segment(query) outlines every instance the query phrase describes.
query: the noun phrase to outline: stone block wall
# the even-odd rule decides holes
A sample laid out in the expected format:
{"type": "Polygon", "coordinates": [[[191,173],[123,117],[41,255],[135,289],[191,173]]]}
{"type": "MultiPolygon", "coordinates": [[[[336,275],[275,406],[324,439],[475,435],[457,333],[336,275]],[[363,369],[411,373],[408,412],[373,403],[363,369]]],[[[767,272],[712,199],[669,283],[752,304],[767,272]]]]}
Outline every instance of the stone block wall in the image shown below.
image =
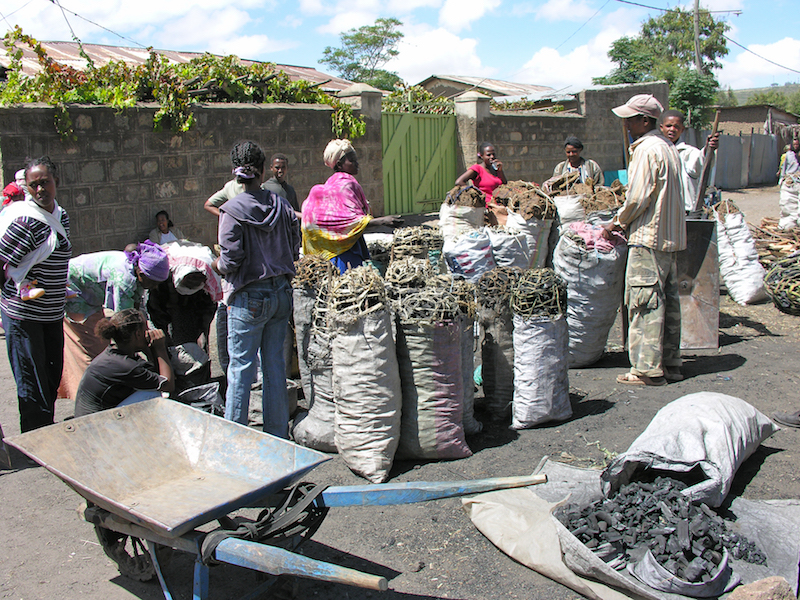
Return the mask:
{"type": "Polygon", "coordinates": [[[578,96],[579,114],[534,112],[524,113],[505,113],[489,111],[489,98],[471,92],[469,97],[456,100],[462,160],[459,173],[476,162],[478,144],[484,141],[493,143],[509,180],[520,179],[540,183],[550,177],[556,164],[565,159],[564,140],[571,135],[577,136],[584,144],[583,157],[595,159],[604,171],[625,169],[622,120],[613,115],[611,108],[625,103],[631,96],[642,93],[653,93],[664,106],[668,106],[668,86],[664,81],[649,84],[602,87],[584,90],[578,96]]]}
{"type": "MultiPolygon", "coordinates": [[[[76,139],[64,141],[57,135],[53,122],[53,109],[38,104],[0,109],[0,165],[4,182],[13,181],[14,174],[30,158],[48,154],[61,169],[57,200],[70,213],[74,254],[111,249],[121,249],[130,242],[144,240],[155,225],[155,214],[162,208],[189,239],[207,244],[216,242],[216,218],[202,208],[205,200],[231,178],[230,149],[238,140],[251,139],[258,143],[268,156],[280,151],[289,157],[288,181],[296,188],[301,203],[313,185],[324,182],[332,172],[321,162],[325,145],[333,137],[330,127],[331,107],[313,105],[228,105],[199,106],[194,112],[197,123],[188,133],[154,132],[152,119],[157,107],[144,105],[118,112],[108,107],[90,106],[70,107],[76,139]]],[[[367,135],[355,142],[361,164],[360,179],[377,215],[383,212],[379,104],[377,116],[368,114],[367,135]]]]}

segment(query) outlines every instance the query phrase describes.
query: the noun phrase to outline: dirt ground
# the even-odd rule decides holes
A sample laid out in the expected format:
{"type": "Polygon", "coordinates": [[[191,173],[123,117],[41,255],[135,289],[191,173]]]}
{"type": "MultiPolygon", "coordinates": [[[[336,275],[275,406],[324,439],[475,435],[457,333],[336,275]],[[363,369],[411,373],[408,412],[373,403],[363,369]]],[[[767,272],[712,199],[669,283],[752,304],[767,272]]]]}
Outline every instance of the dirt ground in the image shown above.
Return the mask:
{"type": "MultiPolygon", "coordinates": [[[[719,349],[685,353],[684,381],[659,388],[629,388],[615,383],[615,376],[627,369],[627,359],[621,347],[619,326],[612,330],[607,354],[593,367],[569,371],[574,417],[566,422],[524,431],[513,431],[499,425],[489,425],[484,432],[467,440],[475,455],[467,459],[448,462],[396,462],[391,481],[454,480],[530,474],[544,456],[583,467],[601,467],[612,454],[622,452],[641,433],[661,406],[686,394],[701,391],[719,392],[743,398],[765,413],[800,408],[796,385],[800,385],[800,319],[780,313],[769,303],[742,308],[725,296],[721,297],[719,349]]],[[[463,513],[459,499],[404,506],[333,508],[305,551],[311,556],[389,578],[391,590],[383,593],[301,579],[288,582],[296,598],[326,600],[381,598],[403,600],[529,598],[568,599],[578,595],[507,558],[479,533],[463,513]]],[[[139,583],[121,576],[97,543],[92,527],[75,513],[82,499],[52,474],[14,453],[15,469],[0,472],[0,505],[4,514],[0,533],[0,598],[30,600],[82,598],[88,600],[162,599],[157,582],[139,583]]],[[[730,495],[756,499],[797,499],[800,486],[797,464],[800,457],[800,430],[783,429],[767,440],[737,473],[730,495]]],[[[217,600],[240,597],[262,581],[255,572],[230,566],[212,568],[210,597],[217,600]]],[[[751,222],[759,223],[763,216],[777,216],[778,194],[775,187],[722,194],[736,201],[751,222]]],[[[5,356],[0,357],[0,420],[8,437],[19,433],[14,382],[5,356]]],[[[164,571],[175,599],[191,599],[192,557],[178,552],[164,571]]],[[[364,484],[336,456],[306,477],[317,483],[336,485],[364,484]]],[[[57,421],[61,421],[74,411],[71,401],[57,402],[57,421]]]]}

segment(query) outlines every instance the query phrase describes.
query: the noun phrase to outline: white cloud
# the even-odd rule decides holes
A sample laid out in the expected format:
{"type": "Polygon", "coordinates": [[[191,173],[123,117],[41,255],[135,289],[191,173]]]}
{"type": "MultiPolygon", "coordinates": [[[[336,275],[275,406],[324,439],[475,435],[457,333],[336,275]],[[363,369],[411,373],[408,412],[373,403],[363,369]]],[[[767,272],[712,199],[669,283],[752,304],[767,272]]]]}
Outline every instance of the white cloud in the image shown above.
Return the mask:
{"type": "Polygon", "coordinates": [[[372,12],[355,10],[344,12],[339,12],[327,23],[317,28],[317,32],[336,35],[365,25],[373,25],[378,15],[372,12]]]}
{"type": "Polygon", "coordinates": [[[602,33],[584,44],[571,47],[568,53],[562,54],[552,48],[543,48],[536,52],[513,79],[533,84],[544,85],[569,92],[576,92],[592,85],[591,78],[606,75],[615,66],[606,55],[611,43],[625,33],[617,30],[605,29],[602,33]]]}
{"type": "Polygon", "coordinates": [[[750,52],[741,51],[733,57],[721,60],[723,67],[718,74],[720,85],[725,88],[738,89],[767,86],[774,82],[782,84],[788,81],[799,81],[800,75],[796,72],[800,70],[800,40],[787,37],[770,44],[752,44],[748,46],[750,52]],[[757,54],[774,62],[794,70],[790,71],[760,58],[751,53],[757,54]]]}
{"type": "Polygon", "coordinates": [[[550,21],[582,21],[587,19],[593,15],[597,9],[591,7],[583,0],[547,0],[542,6],[535,8],[534,12],[538,18],[550,21]]]}
{"type": "Polygon", "coordinates": [[[500,0],[446,0],[439,13],[439,24],[448,31],[457,32],[469,27],[472,22],[478,20],[487,13],[492,11],[500,5],[500,0]]]}
{"type": "Polygon", "coordinates": [[[434,74],[457,74],[477,76],[492,75],[494,70],[483,66],[476,52],[477,40],[469,38],[461,38],[441,28],[435,29],[417,28],[416,30],[408,31],[398,47],[399,55],[387,64],[386,69],[397,72],[403,80],[413,85],[434,74]]]}

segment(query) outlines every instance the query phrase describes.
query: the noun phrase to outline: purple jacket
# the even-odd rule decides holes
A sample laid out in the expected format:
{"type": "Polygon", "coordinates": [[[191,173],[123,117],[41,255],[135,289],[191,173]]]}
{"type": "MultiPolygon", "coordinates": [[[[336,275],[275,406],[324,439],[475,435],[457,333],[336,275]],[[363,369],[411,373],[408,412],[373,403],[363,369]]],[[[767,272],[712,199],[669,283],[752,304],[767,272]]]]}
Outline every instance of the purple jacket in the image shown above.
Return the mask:
{"type": "Polygon", "coordinates": [[[300,237],[298,220],[287,200],[267,190],[259,190],[255,193],[243,192],[221,206],[218,237],[221,250],[218,268],[228,282],[237,291],[252,282],[282,275],[295,276],[294,262],[299,256],[300,237]]]}

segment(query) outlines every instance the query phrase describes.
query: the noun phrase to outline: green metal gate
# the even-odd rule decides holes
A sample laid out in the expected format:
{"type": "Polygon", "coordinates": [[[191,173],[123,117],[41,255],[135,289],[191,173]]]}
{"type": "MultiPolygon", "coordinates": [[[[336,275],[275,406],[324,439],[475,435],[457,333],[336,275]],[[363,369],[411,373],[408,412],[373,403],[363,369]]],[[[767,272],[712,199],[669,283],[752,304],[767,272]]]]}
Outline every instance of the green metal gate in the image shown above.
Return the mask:
{"type": "Polygon", "coordinates": [[[385,214],[415,214],[429,211],[437,207],[452,187],[457,176],[456,169],[457,162],[456,117],[452,115],[404,113],[382,113],[382,137],[385,214]]]}

